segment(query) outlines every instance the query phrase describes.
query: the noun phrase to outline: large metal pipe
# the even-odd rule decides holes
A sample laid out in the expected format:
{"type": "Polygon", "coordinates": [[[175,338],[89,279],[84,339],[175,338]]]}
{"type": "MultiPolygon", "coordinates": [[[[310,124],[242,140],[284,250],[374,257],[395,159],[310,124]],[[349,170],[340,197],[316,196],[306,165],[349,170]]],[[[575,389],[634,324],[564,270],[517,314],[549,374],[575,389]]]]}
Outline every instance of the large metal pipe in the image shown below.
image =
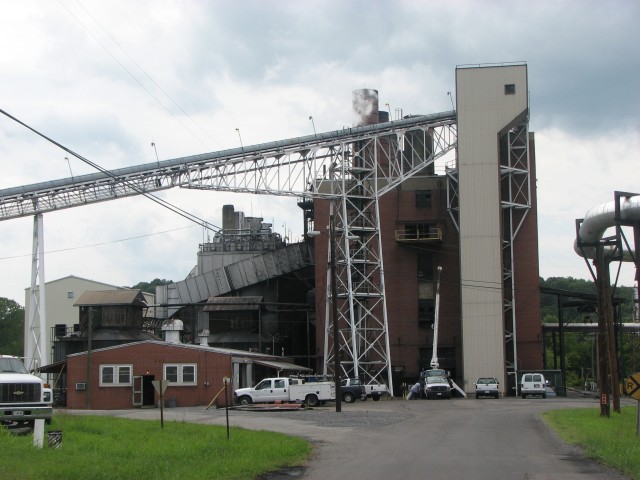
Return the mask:
{"type": "MultiPolygon", "coordinates": [[[[595,246],[590,246],[597,244],[603,237],[607,229],[616,225],[616,209],[617,201],[612,201],[598,205],[588,210],[579,229],[578,237],[574,243],[574,249],[577,254],[584,257],[592,259],[596,258],[596,250],[595,246]]],[[[640,195],[625,197],[620,199],[620,220],[627,222],[633,222],[640,223],[640,195]]],[[[630,251],[623,247],[623,261],[633,261],[630,251]]],[[[609,253],[611,253],[611,249],[605,249],[605,256],[609,253]]]]}

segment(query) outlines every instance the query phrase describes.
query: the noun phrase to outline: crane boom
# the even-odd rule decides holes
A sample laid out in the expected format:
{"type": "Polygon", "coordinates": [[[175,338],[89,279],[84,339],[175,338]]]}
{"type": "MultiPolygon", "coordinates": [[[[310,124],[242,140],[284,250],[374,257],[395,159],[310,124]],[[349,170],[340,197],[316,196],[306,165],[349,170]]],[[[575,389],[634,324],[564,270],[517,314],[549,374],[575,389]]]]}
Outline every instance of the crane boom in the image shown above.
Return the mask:
{"type": "Polygon", "coordinates": [[[434,325],[433,330],[434,330],[432,354],[432,358],[430,364],[431,368],[435,369],[439,368],[438,355],[437,349],[438,343],[439,312],[440,280],[440,274],[442,270],[442,266],[438,266],[437,269],[436,279],[435,300],[435,314],[434,325]]]}

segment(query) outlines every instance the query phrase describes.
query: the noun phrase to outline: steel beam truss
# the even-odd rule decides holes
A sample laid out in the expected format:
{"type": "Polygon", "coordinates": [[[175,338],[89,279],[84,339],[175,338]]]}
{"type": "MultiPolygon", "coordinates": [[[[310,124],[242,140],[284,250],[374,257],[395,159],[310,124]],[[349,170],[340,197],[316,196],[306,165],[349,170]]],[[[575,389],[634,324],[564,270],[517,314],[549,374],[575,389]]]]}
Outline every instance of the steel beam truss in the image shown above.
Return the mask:
{"type": "Polygon", "coordinates": [[[518,369],[514,266],[514,241],[531,207],[528,118],[511,128],[502,138],[500,170],[502,217],[503,232],[502,237],[503,306],[505,331],[505,359],[507,378],[512,374],[515,387],[517,388],[517,375],[518,369]]]}
{"type": "MultiPolygon", "coordinates": [[[[455,142],[455,117],[452,111],[439,114],[421,116],[369,126],[353,128],[245,147],[167,160],[136,166],[0,190],[0,221],[131,196],[155,192],[175,187],[288,196],[304,196],[316,198],[332,198],[329,172],[335,169],[334,163],[347,157],[352,143],[378,137],[395,139],[394,143],[400,142],[414,130],[433,129],[438,148],[447,149],[455,142]]],[[[388,182],[381,194],[396,186],[421,168],[423,160],[413,156],[409,150],[405,156],[389,164],[387,169],[380,169],[380,177],[388,182]]]]}
{"type": "MultiPolygon", "coordinates": [[[[339,352],[345,375],[364,377],[368,381],[385,382],[392,389],[391,360],[385,294],[379,210],[379,197],[416,175],[455,148],[457,137],[454,112],[447,112],[252,146],[199,155],[15,188],[0,190],[0,221],[177,187],[195,189],[302,197],[331,200],[332,210],[336,215],[335,230],[337,250],[336,258],[338,283],[337,296],[340,329],[339,352]]],[[[332,341],[327,341],[325,348],[325,371],[333,360],[332,341]]],[[[325,338],[330,335],[333,323],[325,322],[325,338]]]]}
{"type": "Polygon", "coordinates": [[[325,316],[324,375],[334,375],[335,355],[334,346],[339,344],[340,376],[361,378],[367,383],[385,383],[392,392],[393,388],[380,223],[379,198],[405,179],[422,171],[454,148],[456,143],[455,127],[453,122],[436,126],[432,125],[388,135],[371,136],[344,145],[341,156],[330,171],[332,199],[331,216],[336,219],[336,227],[332,232],[336,248],[336,276],[329,281],[337,283],[335,300],[327,281],[325,316]],[[337,304],[337,318],[328,315],[334,300],[337,304]],[[334,322],[338,323],[338,342],[334,341],[334,322]]]}
{"type": "Polygon", "coordinates": [[[27,338],[27,357],[25,361],[30,371],[38,371],[42,365],[48,365],[48,355],[49,349],[47,341],[45,296],[43,218],[41,214],[34,215],[31,282],[29,312],[29,334],[27,338]]]}

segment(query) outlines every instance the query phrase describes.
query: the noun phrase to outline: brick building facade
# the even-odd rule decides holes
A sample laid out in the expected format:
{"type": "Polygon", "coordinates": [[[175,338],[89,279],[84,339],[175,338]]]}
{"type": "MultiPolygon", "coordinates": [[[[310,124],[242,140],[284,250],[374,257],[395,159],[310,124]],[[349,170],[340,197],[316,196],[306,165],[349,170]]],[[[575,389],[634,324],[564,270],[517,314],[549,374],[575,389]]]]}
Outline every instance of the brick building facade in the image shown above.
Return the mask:
{"type": "Polygon", "coordinates": [[[90,356],[85,352],[69,355],[66,362],[67,376],[67,407],[75,409],[127,409],[137,407],[157,406],[159,399],[152,382],[161,380],[170,382],[164,394],[165,404],[178,407],[207,405],[213,402],[218,405],[224,405],[224,378],[232,379],[227,391],[230,399],[234,388],[250,385],[257,378],[277,376],[279,371],[301,371],[306,369],[287,363],[287,357],[267,356],[249,352],[159,341],[144,341],[115,346],[91,351],[90,356]]]}

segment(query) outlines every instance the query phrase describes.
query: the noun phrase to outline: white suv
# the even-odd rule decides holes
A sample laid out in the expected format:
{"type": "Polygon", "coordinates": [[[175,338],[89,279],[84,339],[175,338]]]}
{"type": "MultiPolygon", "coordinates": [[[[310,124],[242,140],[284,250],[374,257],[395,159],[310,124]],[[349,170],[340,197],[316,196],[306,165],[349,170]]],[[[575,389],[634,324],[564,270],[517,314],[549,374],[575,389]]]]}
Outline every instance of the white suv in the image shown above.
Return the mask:
{"type": "Polygon", "coordinates": [[[544,375],[540,373],[527,373],[522,375],[521,384],[521,396],[523,399],[530,395],[538,395],[542,397],[542,398],[546,398],[546,381],[544,375]]]}

